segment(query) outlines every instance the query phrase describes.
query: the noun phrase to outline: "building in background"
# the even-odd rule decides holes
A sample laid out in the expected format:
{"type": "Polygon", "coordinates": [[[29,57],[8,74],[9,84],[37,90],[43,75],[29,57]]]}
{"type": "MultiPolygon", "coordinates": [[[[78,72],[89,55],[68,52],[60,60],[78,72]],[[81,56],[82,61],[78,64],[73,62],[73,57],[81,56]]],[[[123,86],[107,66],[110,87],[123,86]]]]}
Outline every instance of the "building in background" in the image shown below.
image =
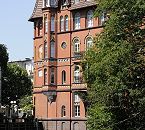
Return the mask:
{"type": "Polygon", "coordinates": [[[34,79],[33,98],[33,102],[35,110],[35,117],[43,121],[44,126],[46,130],[86,130],[86,115],[85,108],[84,104],[82,100],[79,96],[77,92],[85,91],[87,90],[87,86],[83,79],[81,64],[80,65],[81,58],[85,51],[93,45],[93,37],[100,33],[102,30],[102,25],[105,20],[104,14],[98,18],[92,17],[96,7],[96,2],[92,0],[36,0],[35,8],[29,20],[34,23],[34,79]]]}
{"type": "Polygon", "coordinates": [[[11,61],[8,63],[12,64],[16,64],[21,67],[27,71],[28,75],[32,82],[33,84],[33,77],[34,63],[33,58],[25,58],[25,60],[23,60],[11,61]]]}

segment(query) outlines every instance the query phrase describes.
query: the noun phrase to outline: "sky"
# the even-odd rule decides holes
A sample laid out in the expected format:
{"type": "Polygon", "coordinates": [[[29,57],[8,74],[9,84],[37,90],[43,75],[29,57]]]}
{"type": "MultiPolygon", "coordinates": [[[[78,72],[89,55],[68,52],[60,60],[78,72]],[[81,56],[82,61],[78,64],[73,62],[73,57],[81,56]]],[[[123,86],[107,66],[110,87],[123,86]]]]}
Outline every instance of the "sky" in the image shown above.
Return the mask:
{"type": "Polygon", "coordinates": [[[33,24],[32,22],[28,22],[28,20],[30,17],[33,11],[35,4],[36,0],[1,0],[0,5],[0,44],[5,44],[8,50],[9,56],[9,61],[23,60],[26,58],[32,58],[33,56],[33,24]]]}

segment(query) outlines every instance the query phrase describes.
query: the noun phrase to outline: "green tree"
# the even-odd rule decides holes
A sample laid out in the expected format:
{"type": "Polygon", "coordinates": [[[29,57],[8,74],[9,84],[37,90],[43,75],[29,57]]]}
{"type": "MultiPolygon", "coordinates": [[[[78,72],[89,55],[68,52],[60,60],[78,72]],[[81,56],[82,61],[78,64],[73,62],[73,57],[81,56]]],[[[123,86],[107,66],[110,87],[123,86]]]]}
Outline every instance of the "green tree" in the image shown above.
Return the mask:
{"type": "Polygon", "coordinates": [[[24,95],[26,96],[21,97],[19,104],[20,108],[23,108],[21,109],[25,112],[29,111],[33,109],[32,98],[32,96],[28,95],[24,95]]]}
{"type": "Polygon", "coordinates": [[[84,76],[88,85],[88,94],[87,99],[90,105],[88,109],[88,126],[89,130],[133,130],[142,129],[145,125],[144,121],[145,119],[145,100],[144,96],[145,92],[145,68],[144,57],[145,33],[144,24],[145,4],[145,0],[126,0],[128,1],[120,0],[99,0],[96,11],[96,16],[102,15],[102,13],[107,12],[109,18],[104,24],[104,29],[102,33],[96,37],[94,47],[87,52],[83,63],[84,72],[84,76]]]}
{"type": "Polygon", "coordinates": [[[17,101],[22,97],[26,95],[31,95],[32,88],[32,84],[31,81],[28,76],[27,71],[20,67],[16,64],[8,64],[5,78],[4,83],[2,87],[2,100],[3,104],[7,104],[11,101],[17,101]]]}
{"type": "Polygon", "coordinates": [[[0,44],[0,66],[2,67],[3,73],[5,71],[7,67],[8,57],[7,49],[5,45],[4,44],[0,44]]]}

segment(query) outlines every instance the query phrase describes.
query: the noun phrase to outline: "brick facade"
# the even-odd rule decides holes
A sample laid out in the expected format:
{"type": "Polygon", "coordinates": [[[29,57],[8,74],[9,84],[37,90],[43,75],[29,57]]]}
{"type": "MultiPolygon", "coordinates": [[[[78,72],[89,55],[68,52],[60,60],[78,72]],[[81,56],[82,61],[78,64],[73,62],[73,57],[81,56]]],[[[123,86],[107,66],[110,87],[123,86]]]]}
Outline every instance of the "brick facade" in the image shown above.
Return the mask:
{"type": "Polygon", "coordinates": [[[33,13],[29,21],[34,22],[34,77],[33,100],[35,113],[35,117],[44,122],[44,126],[46,130],[84,130],[86,129],[85,121],[86,123],[85,107],[82,101],[75,92],[78,91],[86,91],[86,85],[83,80],[82,69],[80,65],[81,57],[84,52],[87,48],[93,44],[93,37],[102,31],[100,20],[105,20],[103,19],[93,18],[91,12],[95,12],[94,11],[96,7],[96,2],[89,0],[52,0],[52,6],[50,0],[37,0],[33,13]],[[44,2],[47,1],[47,3],[44,2]]]}

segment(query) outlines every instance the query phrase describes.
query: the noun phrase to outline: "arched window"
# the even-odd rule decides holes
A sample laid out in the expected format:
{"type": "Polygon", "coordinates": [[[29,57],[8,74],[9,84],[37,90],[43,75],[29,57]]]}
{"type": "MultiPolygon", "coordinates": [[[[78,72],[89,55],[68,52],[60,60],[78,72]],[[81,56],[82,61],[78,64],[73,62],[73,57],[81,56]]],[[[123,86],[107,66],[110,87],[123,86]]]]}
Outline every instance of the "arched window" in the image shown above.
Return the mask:
{"type": "Polygon", "coordinates": [[[51,16],[51,31],[53,31],[54,33],[55,29],[55,16],[51,16]]]}
{"type": "Polygon", "coordinates": [[[44,19],[44,25],[45,33],[49,32],[48,31],[48,21],[46,16],[44,19]]]}
{"type": "Polygon", "coordinates": [[[78,124],[77,122],[73,124],[73,130],[80,130],[79,127],[79,122],[78,124]]]}
{"type": "Polygon", "coordinates": [[[100,17],[99,18],[99,25],[102,26],[107,19],[107,14],[106,13],[102,13],[100,17]]]}
{"type": "Polygon", "coordinates": [[[39,21],[38,24],[38,36],[41,36],[42,34],[42,21],[39,21]]]}
{"type": "Polygon", "coordinates": [[[80,52],[80,42],[78,38],[74,39],[74,52],[80,52]]]}
{"type": "Polygon", "coordinates": [[[44,42],[44,58],[48,58],[48,47],[47,42],[44,42]]]}
{"type": "Polygon", "coordinates": [[[66,130],[65,126],[65,122],[62,122],[61,126],[61,130],[66,130]]]}
{"type": "Polygon", "coordinates": [[[65,84],[66,82],[66,71],[63,70],[62,73],[62,84],[65,84]]]}
{"type": "Polygon", "coordinates": [[[43,57],[43,47],[44,46],[40,45],[38,51],[38,55],[39,59],[42,59],[43,57]]]}
{"type": "Polygon", "coordinates": [[[80,68],[77,64],[74,69],[74,83],[80,83],[80,68]]]}
{"type": "Polygon", "coordinates": [[[55,83],[54,72],[54,68],[50,68],[50,83],[53,84],[55,83]]]}
{"type": "Polygon", "coordinates": [[[87,27],[93,27],[93,11],[91,10],[90,9],[87,13],[87,27]]]}
{"type": "Polygon", "coordinates": [[[44,69],[44,85],[47,85],[48,84],[48,80],[47,69],[44,69]]]}
{"type": "Polygon", "coordinates": [[[66,14],[65,19],[65,31],[68,31],[68,16],[66,14]]]}
{"type": "Polygon", "coordinates": [[[89,36],[86,40],[86,50],[93,46],[93,39],[90,37],[89,36]]]}
{"type": "Polygon", "coordinates": [[[76,13],[74,17],[74,29],[80,29],[80,13],[76,13]]]}
{"type": "Polygon", "coordinates": [[[64,31],[64,19],[62,15],[60,18],[60,30],[61,32],[64,31]]]}
{"type": "Polygon", "coordinates": [[[51,41],[50,46],[50,56],[51,58],[55,58],[55,42],[53,41],[51,41]]]}
{"type": "Polygon", "coordinates": [[[63,105],[61,108],[61,117],[65,117],[66,115],[66,107],[63,105]]]}

